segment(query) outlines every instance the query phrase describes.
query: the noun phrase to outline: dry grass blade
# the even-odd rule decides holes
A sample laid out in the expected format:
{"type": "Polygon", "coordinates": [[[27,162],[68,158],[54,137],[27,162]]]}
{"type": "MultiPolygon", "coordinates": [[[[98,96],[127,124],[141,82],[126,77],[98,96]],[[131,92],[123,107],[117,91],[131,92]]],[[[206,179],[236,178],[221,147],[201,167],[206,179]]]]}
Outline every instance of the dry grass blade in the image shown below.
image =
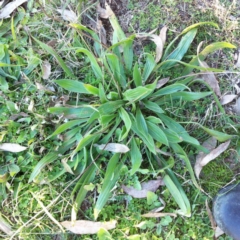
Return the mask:
{"type": "Polygon", "coordinates": [[[230,140],[226,142],[221,144],[216,148],[215,149],[216,139],[212,137],[213,138],[211,138],[204,142],[203,146],[209,150],[210,150],[210,152],[209,154],[205,154],[202,152],[199,153],[196,159],[196,162],[194,168],[197,178],[199,178],[200,173],[203,167],[216,158],[227,149],[230,143],[230,140]]]}
{"type": "Polygon", "coordinates": [[[216,223],[214,219],[213,215],[209,207],[207,199],[206,198],[205,204],[208,216],[211,223],[212,229],[215,230],[216,228],[216,223]]]}
{"type": "MultiPolygon", "coordinates": [[[[215,76],[214,73],[210,72],[203,74],[201,74],[201,78],[207,83],[208,83],[213,90],[216,94],[217,96],[221,96],[220,88],[218,82],[218,81],[215,76]]],[[[199,62],[200,66],[206,68],[210,68],[206,62],[202,61],[199,60],[199,62]]]]}
{"type": "Polygon", "coordinates": [[[22,146],[18,144],[10,143],[2,143],[4,144],[0,144],[0,152],[1,150],[4,151],[13,152],[15,153],[23,151],[27,149],[27,147],[22,146]]]}
{"type": "Polygon", "coordinates": [[[240,99],[239,97],[236,101],[235,110],[238,116],[239,114],[240,116],[240,99]]]}
{"type": "Polygon", "coordinates": [[[68,221],[61,222],[61,225],[65,227],[68,230],[76,234],[96,234],[100,229],[101,228],[108,230],[114,229],[116,226],[117,221],[115,220],[107,222],[96,222],[84,220],[79,220],[74,222],[68,221]]]}
{"type": "Polygon", "coordinates": [[[128,187],[124,185],[122,185],[122,189],[129,195],[135,198],[146,198],[149,191],[154,192],[160,187],[158,186],[164,185],[164,183],[162,179],[161,178],[157,180],[151,180],[147,182],[144,182],[140,185],[142,186],[142,190],[138,190],[132,187],[128,187]]]}
{"type": "Polygon", "coordinates": [[[28,1],[29,0],[17,0],[12,2],[11,2],[7,4],[4,8],[0,10],[0,19],[2,19],[10,17],[10,14],[17,8],[24,3],[28,1]]]}

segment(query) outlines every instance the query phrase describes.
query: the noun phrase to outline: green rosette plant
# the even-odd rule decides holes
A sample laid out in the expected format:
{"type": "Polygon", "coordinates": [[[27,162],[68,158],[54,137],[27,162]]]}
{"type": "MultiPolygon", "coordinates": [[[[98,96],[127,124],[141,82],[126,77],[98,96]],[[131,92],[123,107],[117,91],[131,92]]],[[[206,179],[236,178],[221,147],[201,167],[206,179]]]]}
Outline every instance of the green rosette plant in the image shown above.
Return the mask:
{"type": "MultiPolygon", "coordinates": [[[[68,106],[52,107],[47,110],[52,114],[60,114],[69,120],[58,127],[48,139],[63,133],[64,140],[56,152],[51,152],[38,163],[30,177],[29,182],[33,181],[45,165],[51,163],[61,156],[64,168],[48,181],[53,181],[64,173],[69,172],[79,177],[77,182],[72,192],[73,202],[72,220],[76,220],[76,214],[90,189],[85,187],[93,181],[98,171],[102,171],[100,165],[106,164],[102,186],[94,208],[94,214],[95,220],[109,198],[112,190],[119,178],[124,164],[128,166],[130,175],[135,174],[140,168],[142,163],[157,163],[159,167],[156,171],[156,175],[161,173],[166,186],[180,208],[179,213],[186,216],[191,216],[191,209],[189,201],[181,185],[165,159],[164,151],[173,153],[175,158],[179,158],[183,160],[195,186],[199,187],[190,161],[187,154],[183,148],[184,144],[190,144],[198,149],[205,150],[194,137],[190,136],[184,126],[174,120],[165,108],[167,102],[184,101],[194,101],[215,94],[210,90],[206,92],[193,92],[189,85],[195,78],[191,76],[184,76],[194,69],[204,69],[199,67],[198,58],[202,60],[210,53],[221,48],[235,48],[231,44],[223,42],[219,43],[214,43],[208,46],[188,63],[181,61],[188,50],[197,33],[199,27],[206,24],[217,27],[215,23],[207,22],[195,24],[187,28],[178,36],[163,50],[164,42],[163,38],[156,38],[156,35],[151,35],[159,48],[157,59],[149,53],[145,53],[139,62],[134,55],[133,43],[136,35],[126,37],[119,25],[114,14],[108,6],[107,11],[110,11],[109,19],[113,29],[113,44],[110,48],[103,47],[100,39],[96,33],[80,24],[70,24],[77,32],[87,34],[94,40],[94,51],[81,47],[75,51],[82,57],[87,57],[96,81],[100,84],[94,86],[72,78],[55,80],[56,84],[66,90],[77,94],[77,100],[68,106]],[[185,69],[181,80],[169,84],[166,79],[160,79],[162,72],[173,71],[177,64],[185,65],[185,69]],[[179,43],[174,47],[179,38],[179,43]]],[[[69,69],[61,60],[60,64],[69,76],[69,69]]],[[[41,41],[36,40],[44,50],[51,52],[41,41]]],[[[230,135],[224,134],[224,141],[232,137],[230,135]]]]}

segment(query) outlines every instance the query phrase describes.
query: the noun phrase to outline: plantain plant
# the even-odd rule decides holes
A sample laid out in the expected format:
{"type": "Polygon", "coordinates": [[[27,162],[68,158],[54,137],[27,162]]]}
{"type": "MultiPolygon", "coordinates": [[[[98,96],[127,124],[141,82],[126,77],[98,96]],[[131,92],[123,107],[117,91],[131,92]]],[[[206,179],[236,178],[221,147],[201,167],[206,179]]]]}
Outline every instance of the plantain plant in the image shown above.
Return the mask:
{"type": "MultiPolygon", "coordinates": [[[[82,57],[86,56],[88,60],[98,85],[92,85],[79,81],[71,75],[71,79],[59,79],[54,81],[62,88],[70,92],[77,93],[76,101],[67,106],[52,107],[47,110],[52,114],[62,114],[68,121],[60,125],[48,138],[55,137],[61,133],[64,140],[56,152],[51,152],[38,163],[30,177],[29,182],[33,181],[45,165],[51,163],[61,156],[64,169],[51,177],[48,181],[53,181],[66,172],[74,174],[79,178],[72,192],[73,203],[72,220],[76,220],[76,214],[90,189],[85,187],[93,181],[98,171],[102,171],[102,164],[106,165],[102,186],[94,208],[94,214],[95,220],[110,196],[112,190],[119,178],[123,164],[127,164],[130,170],[128,174],[133,175],[140,169],[142,162],[151,164],[156,162],[160,168],[156,172],[162,175],[166,186],[174,198],[180,209],[178,213],[187,216],[191,216],[191,209],[189,201],[180,183],[168,164],[164,151],[172,152],[175,158],[179,158],[184,161],[193,183],[197,188],[198,186],[189,158],[182,146],[189,144],[198,149],[205,150],[194,137],[190,136],[185,128],[172,117],[165,108],[167,102],[184,101],[194,101],[214,94],[212,90],[205,92],[193,92],[189,85],[194,81],[194,77],[184,75],[189,73],[194,69],[204,69],[198,66],[198,59],[202,60],[210,53],[221,48],[233,48],[234,46],[226,42],[214,43],[208,46],[187,64],[181,61],[189,48],[201,25],[207,24],[217,27],[214,23],[207,22],[195,24],[187,28],[169,44],[157,59],[149,53],[144,54],[140,62],[134,54],[133,44],[136,34],[127,38],[119,25],[115,15],[111,12],[109,19],[113,29],[113,43],[111,47],[102,46],[100,38],[96,33],[80,24],[70,24],[82,37],[82,33],[90,35],[94,42],[93,51],[88,48],[79,47],[75,52],[82,57]],[[161,79],[161,73],[173,71],[178,64],[183,64],[185,68],[181,80],[169,84],[166,79],[161,79]],[[179,44],[174,48],[175,43],[180,39],[179,44]]],[[[53,49],[49,50],[41,41],[37,40],[40,46],[60,60],[57,54],[53,49]]],[[[214,134],[224,141],[232,136],[215,131],[214,134]]],[[[60,64],[70,77],[68,68],[62,60],[60,64]]],[[[157,43],[163,51],[164,40],[159,38],[157,43]]],[[[209,134],[213,132],[204,127],[209,134]]]]}

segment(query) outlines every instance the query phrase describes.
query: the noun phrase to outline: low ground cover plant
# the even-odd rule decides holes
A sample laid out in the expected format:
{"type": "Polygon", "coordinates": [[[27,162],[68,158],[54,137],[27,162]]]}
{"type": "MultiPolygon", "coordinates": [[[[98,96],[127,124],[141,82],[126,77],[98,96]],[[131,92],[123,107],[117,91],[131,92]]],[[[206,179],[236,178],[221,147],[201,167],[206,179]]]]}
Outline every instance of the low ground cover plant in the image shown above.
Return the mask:
{"type": "MultiPolygon", "coordinates": [[[[125,175],[133,178],[137,173],[146,174],[147,178],[151,180],[160,177],[175,201],[179,208],[174,212],[190,218],[192,212],[191,204],[173,168],[177,161],[183,165],[192,183],[196,188],[201,189],[196,178],[186,147],[189,146],[197,152],[202,151],[209,154],[209,149],[200,145],[198,140],[190,135],[184,124],[178,122],[169,110],[169,105],[173,106],[177,102],[193,102],[208,97],[218,101],[214,91],[200,78],[196,78],[196,74],[190,74],[193,70],[208,71],[220,71],[204,67],[200,64],[210,53],[223,48],[235,48],[227,42],[219,42],[208,45],[201,51],[197,51],[189,63],[183,60],[201,26],[218,27],[213,22],[206,22],[198,23],[184,29],[172,42],[165,46],[167,31],[166,27],[162,28],[159,35],[151,33],[135,34],[127,37],[120,27],[116,18],[110,7],[106,4],[106,9],[99,8],[100,17],[108,18],[113,29],[112,46],[103,45],[101,37],[92,30],[78,23],[70,23],[71,28],[78,33],[80,38],[87,37],[92,45],[83,42],[75,51],[77,57],[83,60],[85,64],[90,65],[94,77],[93,84],[83,81],[79,81],[65,61],[58,54],[53,48],[36,38],[31,36],[32,41],[55,58],[64,71],[65,77],[53,81],[66,92],[71,93],[71,98],[63,101],[55,106],[48,108],[48,114],[55,117],[58,125],[54,131],[44,139],[45,144],[54,140],[59,145],[50,150],[43,158],[38,160],[28,179],[28,183],[44,183],[51,184],[67,175],[74,176],[72,181],[69,185],[71,192],[71,221],[75,222],[79,217],[79,211],[83,202],[90,192],[97,186],[97,196],[91,216],[95,221],[100,218],[100,214],[110,197],[119,180],[125,175]],[[134,38],[148,38],[156,44],[156,54],[144,53],[136,55],[134,51],[134,38]],[[47,175],[41,171],[47,166],[61,159],[62,167],[47,175]],[[177,79],[162,78],[182,66],[182,70],[177,79]],[[194,84],[204,86],[204,91],[194,91],[194,84]],[[101,174],[101,183],[94,185],[101,174]]],[[[2,90],[8,90],[8,78],[19,77],[20,66],[13,67],[14,74],[8,65],[13,64],[6,58],[8,54],[7,45],[1,44],[5,58],[1,59],[2,64],[9,64],[3,69],[5,76],[1,80],[3,84],[2,90]]],[[[232,138],[232,135],[213,130],[196,123],[200,129],[213,136],[220,142],[224,142],[232,138]]],[[[2,181],[2,189],[9,178],[14,176],[21,169],[16,165],[10,165],[1,173],[2,181]]],[[[39,63],[36,58],[34,63],[23,71],[27,76],[39,63]]],[[[22,65],[20,57],[17,65],[22,65]]],[[[152,201],[149,195],[147,201],[152,201]]]]}

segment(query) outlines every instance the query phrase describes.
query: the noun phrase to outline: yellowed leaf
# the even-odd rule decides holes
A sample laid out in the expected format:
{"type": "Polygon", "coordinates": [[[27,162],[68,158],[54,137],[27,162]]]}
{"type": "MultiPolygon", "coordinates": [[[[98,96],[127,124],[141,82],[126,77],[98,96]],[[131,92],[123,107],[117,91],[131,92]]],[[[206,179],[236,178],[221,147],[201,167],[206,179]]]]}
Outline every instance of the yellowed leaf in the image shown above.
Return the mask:
{"type": "Polygon", "coordinates": [[[101,228],[108,230],[114,229],[116,226],[117,221],[115,220],[107,222],[96,222],[84,220],[78,220],[74,222],[68,221],[60,222],[60,224],[66,228],[68,230],[76,234],[96,234],[100,229],[101,228]]]}
{"type": "Polygon", "coordinates": [[[176,216],[177,218],[177,214],[173,213],[162,213],[151,212],[141,215],[142,217],[151,218],[156,218],[160,217],[171,216],[175,218],[176,216]]]}

